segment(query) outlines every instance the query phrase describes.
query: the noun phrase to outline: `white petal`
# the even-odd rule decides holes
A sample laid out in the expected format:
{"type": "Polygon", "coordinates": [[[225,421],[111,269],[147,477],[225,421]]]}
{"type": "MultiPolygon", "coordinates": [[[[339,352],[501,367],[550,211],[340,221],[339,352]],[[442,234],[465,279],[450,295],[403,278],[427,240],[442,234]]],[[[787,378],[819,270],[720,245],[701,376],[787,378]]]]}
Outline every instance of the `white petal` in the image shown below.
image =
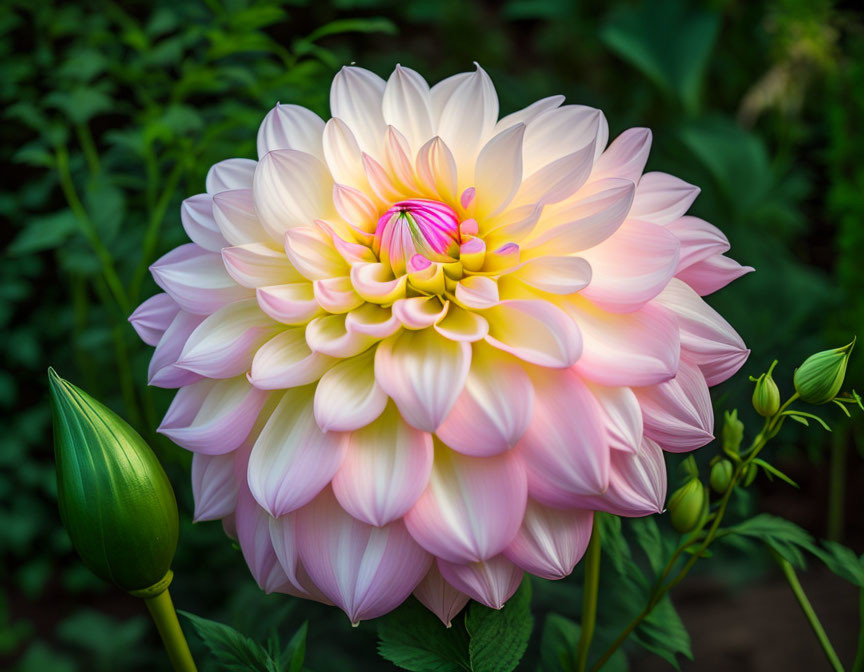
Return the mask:
{"type": "Polygon", "coordinates": [[[218,455],[208,455],[198,452],[192,458],[191,475],[193,494],[195,504],[193,522],[217,520],[232,514],[235,510],[238,490],[234,466],[235,459],[233,453],[218,455]]]}
{"type": "Polygon", "coordinates": [[[482,311],[482,315],[489,323],[490,332],[485,340],[495,347],[515,355],[523,360],[546,367],[568,368],[579,359],[582,348],[582,339],[577,325],[564,311],[548,302],[539,300],[506,300],[487,310],[482,311]]]}
{"type": "Polygon", "coordinates": [[[319,379],[337,360],[310,350],[306,342],[304,328],[294,328],[284,331],[262,345],[257,351],[252,362],[249,380],[258,389],[282,389],[306,385],[319,379]]]}
{"type": "Polygon", "coordinates": [[[315,113],[299,105],[277,103],[275,107],[268,113],[259,128],[257,139],[257,144],[259,159],[263,158],[269,151],[287,149],[297,150],[323,159],[322,144],[321,139],[324,126],[323,120],[315,113]]]}
{"type": "Polygon", "coordinates": [[[341,361],[323,375],[315,391],[314,408],[315,419],[322,431],[350,431],[359,429],[374,421],[383,411],[387,402],[387,396],[375,381],[374,368],[375,349],[371,349],[354,357],[341,361]]]}
{"type": "Polygon", "coordinates": [[[643,175],[639,181],[630,215],[633,219],[664,225],[669,223],[685,214],[700,192],[699,188],[671,175],[659,172],[651,172],[643,175]]]}
{"type": "Polygon", "coordinates": [[[385,86],[384,80],[368,70],[352,66],[342,68],[333,80],[330,95],[331,116],[340,118],[348,124],[363,151],[375,155],[379,155],[385,126],[382,110],[382,102],[385,86]]]}
{"type": "Polygon", "coordinates": [[[209,251],[218,252],[227,244],[213,216],[213,197],[208,194],[199,194],[184,200],[181,207],[181,219],[184,229],[192,242],[209,251]]]}
{"type": "Polygon", "coordinates": [[[254,288],[291,283],[300,282],[305,279],[293,266],[285,254],[280,250],[275,250],[268,245],[260,243],[247,244],[223,248],[221,253],[225,268],[231,277],[239,284],[245,287],[254,288]]]}
{"type": "Polygon", "coordinates": [[[383,117],[386,124],[394,126],[405,135],[412,150],[412,156],[433,134],[433,126],[430,107],[431,101],[429,87],[423,77],[413,70],[397,65],[388,81],[383,94],[382,107],[383,117]]]}
{"type": "Polygon", "coordinates": [[[253,160],[237,158],[220,161],[210,168],[206,177],[206,192],[211,195],[226,191],[240,189],[247,189],[251,187],[254,173],[256,169],[257,162],[253,160]]]}
{"type": "Polygon", "coordinates": [[[507,206],[519,190],[522,179],[522,142],[526,127],[522,124],[517,124],[493,137],[481,150],[476,160],[474,185],[477,193],[475,216],[479,219],[497,214],[507,206]]]}
{"type": "Polygon", "coordinates": [[[263,228],[258,218],[255,208],[254,196],[252,189],[243,189],[222,192],[213,196],[213,215],[216,223],[227,242],[232,245],[241,245],[249,243],[266,242],[276,242],[281,244],[283,238],[274,239],[263,228]]]}

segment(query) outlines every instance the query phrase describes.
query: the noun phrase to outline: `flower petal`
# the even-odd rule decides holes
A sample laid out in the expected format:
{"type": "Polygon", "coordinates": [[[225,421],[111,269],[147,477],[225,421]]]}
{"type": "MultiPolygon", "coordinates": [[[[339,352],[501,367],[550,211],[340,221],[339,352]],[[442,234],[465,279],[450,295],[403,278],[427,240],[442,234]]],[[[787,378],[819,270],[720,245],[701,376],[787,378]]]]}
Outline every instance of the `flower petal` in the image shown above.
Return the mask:
{"type": "Polygon", "coordinates": [[[368,70],[359,67],[347,66],[341,69],[334,78],[330,93],[331,115],[344,121],[351,129],[362,151],[379,156],[385,128],[385,123],[382,112],[382,104],[385,87],[385,81],[368,70]]]}
{"type": "Polygon", "coordinates": [[[659,445],[646,437],[635,455],[621,451],[612,452],[609,487],[603,495],[584,502],[586,506],[625,517],[637,517],[663,512],[666,496],[667,478],[663,452],[659,445]]]}
{"type": "Polygon", "coordinates": [[[249,288],[254,288],[300,282],[306,279],[294,267],[282,251],[274,249],[268,245],[260,243],[253,243],[229,247],[224,247],[221,252],[224,265],[228,273],[239,285],[249,288]]]}
{"type": "Polygon", "coordinates": [[[583,258],[571,256],[544,256],[530,260],[513,269],[512,276],[524,283],[539,290],[555,294],[571,294],[579,291],[588,286],[592,278],[592,266],[583,258]]]}
{"type": "Polygon", "coordinates": [[[442,304],[440,299],[436,296],[430,297],[415,297],[397,300],[392,307],[393,314],[406,329],[424,329],[432,326],[442,320],[448,311],[450,303],[446,301],[442,304]]]}
{"type": "Polygon", "coordinates": [[[394,399],[404,418],[411,424],[421,430],[434,432],[449,413],[462,390],[471,363],[471,346],[467,343],[447,340],[431,328],[419,331],[404,330],[384,340],[377,350],[375,360],[375,378],[384,392],[394,399]]]}
{"type": "Polygon", "coordinates": [[[181,206],[181,221],[185,231],[193,243],[211,252],[218,252],[227,244],[213,216],[213,197],[208,194],[199,194],[184,200],[181,206]]]}
{"type": "Polygon", "coordinates": [[[177,315],[180,309],[176,302],[166,293],[160,293],[151,297],[138,306],[128,319],[138,335],[147,345],[156,346],[177,315]]]}
{"type": "Polygon", "coordinates": [[[255,388],[268,390],[290,388],[309,384],[316,381],[336,363],[335,359],[311,350],[307,345],[304,328],[293,328],[282,332],[263,344],[256,352],[252,362],[249,380],[255,388]]]}
{"type": "Polygon", "coordinates": [[[577,192],[585,183],[591,173],[595,153],[593,143],[557,159],[544,166],[526,178],[523,182],[514,200],[519,204],[531,204],[546,205],[561,202],[577,192]]]}
{"type": "Polygon", "coordinates": [[[630,217],[642,221],[663,225],[667,224],[684,215],[700,193],[699,188],[671,175],[660,172],[650,172],[644,174],[639,180],[630,217]]]}
{"type": "Polygon", "coordinates": [[[742,266],[736,261],[723,255],[717,254],[692,265],[676,274],[677,278],[686,283],[701,296],[710,294],[724,287],[734,280],[755,270],[752,266],[742,266]]]}
{"type": "Polygon", "coordinates": [[[465,310],[454,304],[451,304],[446,316],[440,321],[434,325],[434,329],[440,334],[449,340],[469,342],[474,342],[483,339],[488,333],[489,328],[488,323],[484,318],[470,311],[465,310]]]}
{"type": "Polygon", "coordinates": [[[489,323],[489,334],[485,340],[493,346],[527,361],[541,366],[561,368],[571,366],[579,359],[582,348],[582,340],[579,329],[574,322],[564,311],[545,301],[537,300],[505,300],[492,308],[482,311],[482,315],[489,323]]]}
{"type": "Polygon", "coordinates": [[[642,439],[644,428],[642,412],[638,398],[629,387],[606,387],[594,384],[589,384],[589,388],[603,411],[603,419],[606,431],[606,436],[611,449],[633,453],[637,452],[642,439]]]}
{"type": "Polygon", "coordinates": [[[517,443],[531,421],[534,393],[531,381],[518,361],[484,344],[478,344],[473,349],[471,366],[462,392],[451,411],[436,432],[438,438],[451,448],[464,454],[482,457],[493,455],[506,451],[517,443]]]}
{"type": "Polygon", "coordinates": [[[601,110],[579,105],[567,105],[546,110],[535,116],[527,125],[524,143],[524,174],[529,177],[556,161],[579,150],[590,147],[590,155],[586,157],[589,172],[594,161],[595,147],[601,133],[601,127],[605,125],[605,119],[601,110]]]}
{"type": "Polygon", "coordinates": [[[358,520],[380,527],[400,518],[412,508],[426,487],[431,472],[433,457],[432,435],[413,428],[402,419],[395,407],[391,404],[377,420],[349,434],[346,456],[332,483],[333,491],[341,506],[358,520]]]}
{"type": "Polygon", "coordinates": [[[283,237],[273,238],[263,228],[258,218],[252,189],[242,189],[222,192],[213,196],[213,217],[220,231],[227,242],[232,245],[240,245],[259,242],[276,242],[281,244],[283,237]]]}
{"type": "Polygon", "coordinates": [[[638,183],[651,149],[652,135],[650,130],[646,128],[632,128],[621,133],[597,159],[592,176],[592,181],[603,178],[614,177],[627,179],[638,183]]]}
{"type": "Polygon", "coordinates": [[[416,598],[439,618],[446,627],[450,627],[452,621],[465,606],[470,598],[465,594],[451,586],[442,576],[437,564],[433,562],[428,572],[422,581],[418,584],[413,593],[416,598]]]}
{"type": "Polygon", "coordinates": [[[586,495],[602,493],[607,488],[609,477],[610,451],[604,429],[603,412],[589,389],[573,369],[557,370],[535,368],[531,370],[535,393],[532,420],[515,450],[522,456],[527,470],[529,491],[532,498],[551,506],[568,507],[574,495],[586,495]]]}
{"type": "Polygon", "coordinates": [[[454,157],[451,151],[440,137],[435,137],[423,145],[418,152],[416,160],[416,171],[422,183],[426,188],[431,196],[437,196],[446,202],[452,202],[456,199],[457,187],[457,169],[454,157]]]}
{"type": "Polygon", "coordinates": [[[323,593],[346,613],[353,624],[382,615],[402,603],[410,594],[428,571],[431,561],[427,553],[413,541],[400,520],[383,527],[374,527],[361,522],[344,512],[329,489],[297,514],[297,529],[300,557],[310,577],[323,593]]]}
{"type": "Polygon", "coordinates": [[[412,150],[412,156],[433,134],[433,126],[430,106],[431,102],[429,86],[423,77],[413,70],[397,65],[385,87],[382,102],[382,112],[385,123],[395,127],[404,134],[412,150]]]}
{"type": "Polygon", "coordinates": [[[542,578],[554,580],[568,576],[585,553],[592,533],[593,511],[587,510],[561,510],[549,508],[529,499],[523,521],[519,531],[504,553],[507,558],[526,571],[542,578]]]}
{"type": "Polygon", "coordinates": [[[709,386],[715,385],[726,380],[739,370],[750,354],[741,338],[728,322],[706,303],[686,283],[674,278],[654,302],[674,312],[680,327],[681,351],[701,369],[709,386]]]}
{"type": "Polygon", "coordinates": [[[234,513],[236,507],[238,490],[234,467],[235,457],[233,453],[210,455],[198,453],[192,456],[191,476],[194,502],[194,522],[217,520],[234,513]]]}
{"type": "Polygon", "coordinates": [[[315,586],[302,564],[300,557],[297,523],[298,514],[295,512],[275,518],[269,517],[269,528],[271,544],[279,562],[294,590],[285,591],[298,596],[332,605],[331,601],[315,586]]]}
{"type": "Polygon", "coordinates": [[[359,354],[374,344],[378,339],[370,335],[348,330],[346,324],[346,314],[328,315],[315,318],[307,325],[305,334],[307,343],[312,350],[332,357],[345,358],[359,354]]]}
{"type": "Polygon", "coordinates": [[[248,189],[252,186],[253,176],[256,170],[257,162],[253,160],[240,158],[234,158],[221,161],[213,165],[208,172],[205,183],[207,194],[214,195],[226,191],[240,189],[248,189]]]}
{"type": "Polygon", "coordinates": [[[299,282],[258,288],[256,293],[259,306],[263,312],[276,321],[291,325],[298,325],[305,324],[323,313],[315,297],[312,283],[308,282],[299,282]]]}
{"type": "Polygon", "coordinates": [[[325,122],[315,113],[301,106],[277,103],[275,107],[267,114],[259,128],[257,139],[258,156],[260,160],[269,152],[275,150],[291,149],[313,155],[323,160],[322,142],[321,140],[325,122]]]}
{"type": "Polygon", "coordinates": [[[407,529],[417,542],[433,555],[455,563],[476,562],[490,558],[501,552],[512,540],[519,528],[526,507],[527,487],[525,469],[518,457],[510,453],[484,458],[464,456],[440,445],[436,447],[433,467],[428,486],[414,506],[404,517],[407,529]]]}
{"type": "Polygon", "coordinates": [[[387,396],[376,383],[374,373],[374,360],[375,350],[371,348],[365,352],[338,363],[323,375],[315,391],[314,413],[317,424],[323,432],[335,431],[339,432],[357,430],[373,422],[383,411],[387,403],[387,396]]]}
{"type": "Polygon", "coordinates": [[[438,566],[445,580],[456,588],[481,603],[493,609],[501,609],[509,598],[515,593],[522,581],[523,571],[502,554],[483,562],[464,564],[455,564],[439,559],[438,566]]]}
{"type": "Polygon", "coordinates": [[[310,280],[320,280],[348,275],[349,267],[342,256],[338,252],[333,245],[331,237],[319,228],[311,226],[304,226],[290,229],[285,232],[285,249],[289,260],[296,270],[310,280]]]}
{"type": "Polygon", "coordinates": [[[165,388],[176,388],[193,383],[200,379],[199,375],[175,366],[189,337],[205,318],[201,316],[180,311],[168,327],[157,345],[150,362],[148,370],[148,385],[165,388]]]}
{"type": "Polygon", "coordinates": [[[315,422],[312,405],[314,388],[290,388],[284,394],[255,442],[250,456],[248,474],[249,487],[255,498],[267,512],[276,517],[289,513],[308,503],[328,484],[339,468],[345,452],[345,435],[338,433],[323,433],[315,422]]]}
{"type": "Polygon", "coordinates": [[[345,327],[349,332],[369,335],[379,339],[385,338],[393,334],[401,328],[399,321],[393,316],[390,308],[385,308],[373,303],[367,303],[347,313],[345,320],[345,327]]]}
{"type": "Polygon", "coordinates": [[[489,217],[503,210],[510,202],[516,194],[522,181],[522,142],[525,131],[525,124],[516,124],[494,136],[482,149],[476,161],[474,173],[474,184],[477,194],[474,213],[478,219],[489,217]]]}
{"type": "Polygon", "coordinates": [[[490,308],[499,303],[499,294],[497,281],[490,277],[482,276],[466,276],[457,283],[454,294],[457,301],[462,307],[477,309],[490,308]]]}
{"type": "Polygon", "coordinates": [[[566,98],[561,95],[556,95],[538,100],[527,107],[504,117],[497,122],[494,132],[496,134],[513,126],[521,123],[528,124],[540,114],[548,110],[560,107],[566,98]]]}
{"type": "Polygon", "coordinates": [[[275,554],[269,532],[270,516],[258,504],[245,486],[239,490],[235,521],[238,541],[246,563],[259,586],[265,593],[284,592],[290,583],[275,554]]]}
{"type": "Polygon", "coordinates": [[[698,367],[682,358],[676,377],[669,381],[655,386],[635,389],[644,419],[645,435],[658,443],[663,448],[672,452],[684,452],[701,447],[713,440],[714,415],[707,383],[698,367]]]}
{"type": "Polygon", "coordinates": [[[176,364],[180,367],[210,378],[231,378],[247,371],[251,365],[255,351],[278,331],[276,324],[259,309],[255,299],[237,302],[227,305],[205,319],[189,337],[176,364]]]}
{"type": "Polygon", "coordinates": [[[184,387],[178,391],[157,431],[188,450],[209,455],[218,455],[228,453],[238,448],[251,432],[268,394],[252,387],[243,376],[227,380],[203,380],[184,387]]]}
{"type": "Polygon", "coordinates": [[[684,216],[670,223],[664,228],[676,236],[681,242],[681,253],[676,273],[681,271],[716,254],[722,254],[730,249],[729,241],[723,233],[716,227],[696,217],[684,216]]]}

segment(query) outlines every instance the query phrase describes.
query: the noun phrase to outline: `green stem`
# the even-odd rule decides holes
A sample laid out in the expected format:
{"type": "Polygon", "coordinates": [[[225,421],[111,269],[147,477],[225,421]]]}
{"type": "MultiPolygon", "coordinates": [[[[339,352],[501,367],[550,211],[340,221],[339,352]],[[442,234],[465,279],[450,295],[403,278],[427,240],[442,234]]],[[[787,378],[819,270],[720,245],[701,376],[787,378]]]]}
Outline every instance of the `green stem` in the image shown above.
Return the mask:
{"type": "Polygon", "coordinates": [[[800,605],[832,668],[836,672],[843,672],[844,669],[833,647],[830,642],[824,629],[805,593],[791,564],[771,548],[771,552],[781,569],[800,605]]]}
{"type": "Polygon", "coordinates": [[[830,459],[829,505],[828,509],[827,536],[829,540],[839,542],[843,535],[845,507],[844,506],[846,490],[846,470],[848,439],[848,432],[845,427],[834,433],[833,438],[830,459]]]}
{"type": "Polygon", "coordinates": [[[582,610],[581,632],[577,647],[577,672],[584,672],[587,668],[587,663],[590,646],[595,630],[599,588],[599,579],[602,545],[602,535],[599,520],[600,513],[596,513],[591,537],[585,557],[585,581],[582,610]]]}
{"type": "Polygon", "coordinates": [[[100,161],[94,140],[88,125],[84,123],[80,123],[76,125],[76,133],[90,171],[93,176],[97,175],[100,171],[100,161]]]}
{"type": "Polygon", "coordinates": [[[862,587],[860,591],[859,604],[859,633],[857,651],[856,657],[852,667],[851,672],[864,672],[864,587],[862,587]]]}
{"type": "Polygon", "coordinates": [[[197,672],[196,666],[181,628],[168,589],[153,597],[146,598],[145,602],[159,633],[172,666],[175,672],[197,672]]]}

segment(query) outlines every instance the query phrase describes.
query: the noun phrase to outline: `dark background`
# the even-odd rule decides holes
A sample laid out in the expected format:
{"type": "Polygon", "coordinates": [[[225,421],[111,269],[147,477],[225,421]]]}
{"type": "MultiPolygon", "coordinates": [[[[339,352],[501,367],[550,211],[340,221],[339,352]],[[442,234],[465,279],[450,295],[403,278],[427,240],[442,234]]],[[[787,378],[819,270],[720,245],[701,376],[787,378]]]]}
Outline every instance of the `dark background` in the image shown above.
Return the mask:
{"type": "MultiPolygon", "coordinates": [[[[318,671],[391,669],[375,654],[375,623],[353,629],[338,611],[283,596],[262,596],[218,523],[191,524],[190,455],[153,434],[172,392],[145,388],[149,352],[125,321],[132,307],[156,291],[145,267],[183,239],[178,203],[201,190],[208,166],[226,157],[254,157],[256,126],[276,101],[304,104],[326,117],[330,78],[345,63],[356,62],[386,77],[396,62],[417,69],[431,82],[481,63],[496,83],[502,115],[555,92],[605,110],[613,135],[635,124],[654,129],[654,147],[647,169],[669,171],[703,188],[693,210],[728,234],[735,259],[758,269],[709,299],[753,348],[751,358],[736,378],[713,391],[718,413],[736,407],[754,431],[747,378],[780,359],[775,378],[788,394],[792,370],[812,351],[845,343],[863,333],[864,193],[864,17],[857,4],[815,0],[683,2],[679,1],[510,0],[506,2],[346,0],[245,3],[241,0],[129,2],[0,2],[0,142],[5,174],[0,191],[4,251],[0,257],[0,576],[0,668],[39,672],[165,669],[166,662],[140,603],[93,578],[78,561],[57,518],[46,372],[49,365],[120,412],[150,440],[171,475],[181,507],[181,538],[172,593],[178,606],[260,637],[276,627],[285,640],[304,619],[310,619],[308,666],[318,671]]],[[[691,635],[696,662],[682,661],[688,670],[815,670],[826,664],[789,591],[765,555],[728,550],[698,564],[696,575],[673,594],[691,635]]],[[[847,421],[834,407],[822,413],[835,429],[787,427],[768,452],[802,487],[759,479],[736,515],[763,509],[790,518],[815,534],[864,551],[862,420],[847,421]]],[[[814,566],[802,579],[844,662],[852,659],[858,622],[856,590],[814,566]]],[[[535,632],[523,668],[535,670],[543,615],[550,609],[578,619],[582,570],[560,583],[534,581],[535,632]]],[[[671,669],[668,664],[630,647],[631,670],[671,669]]],[[[848,381],[864,382],[864,359],[854,354],[848,381]]],[[[717,451],[712,444],[697,455],[703,467],[717,451]]],[[[191,637],[197,659],[208,669],[200,642],[191,637]]]]}

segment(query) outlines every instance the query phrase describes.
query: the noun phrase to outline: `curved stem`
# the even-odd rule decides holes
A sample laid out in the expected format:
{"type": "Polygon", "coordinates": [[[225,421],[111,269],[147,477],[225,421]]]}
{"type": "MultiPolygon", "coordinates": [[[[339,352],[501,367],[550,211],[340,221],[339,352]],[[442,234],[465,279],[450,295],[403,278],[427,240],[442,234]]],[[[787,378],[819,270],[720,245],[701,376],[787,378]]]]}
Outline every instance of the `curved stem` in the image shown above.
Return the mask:
{"type": "Polygon", "coordinates": [[[172,666],[175,672],[198,672],[181,628],[168,589],[153,597],[146,598],[145,602],[158,630],[172,666]]]}
{"type": "Polygon", "coordinates": [[[864,672],[864,587],[862,587],[860,591],[859,606],[860,615],[859,616],[859,631],[857,651],[855,660],[852,667],[851,672],[864,672]]]}
{"type": "Polygon", "coordinates": [[[581,631],[577,647],[577,672],[586,672],[588,655],[595,628],[599,586],[599,577],[602,547],[601,530],[597,517],[601,514],[596,513],[591,537],[585,557],[585,584],[583,597],[581,631]]]}
{"type": "Polygon", "coordinates": [[[843,672],[844,669],[825,631],[805,593],[791,564],[772,549],[771,552],[781,569],[800,605],[832,668],[836,672],[843,672]]]}

